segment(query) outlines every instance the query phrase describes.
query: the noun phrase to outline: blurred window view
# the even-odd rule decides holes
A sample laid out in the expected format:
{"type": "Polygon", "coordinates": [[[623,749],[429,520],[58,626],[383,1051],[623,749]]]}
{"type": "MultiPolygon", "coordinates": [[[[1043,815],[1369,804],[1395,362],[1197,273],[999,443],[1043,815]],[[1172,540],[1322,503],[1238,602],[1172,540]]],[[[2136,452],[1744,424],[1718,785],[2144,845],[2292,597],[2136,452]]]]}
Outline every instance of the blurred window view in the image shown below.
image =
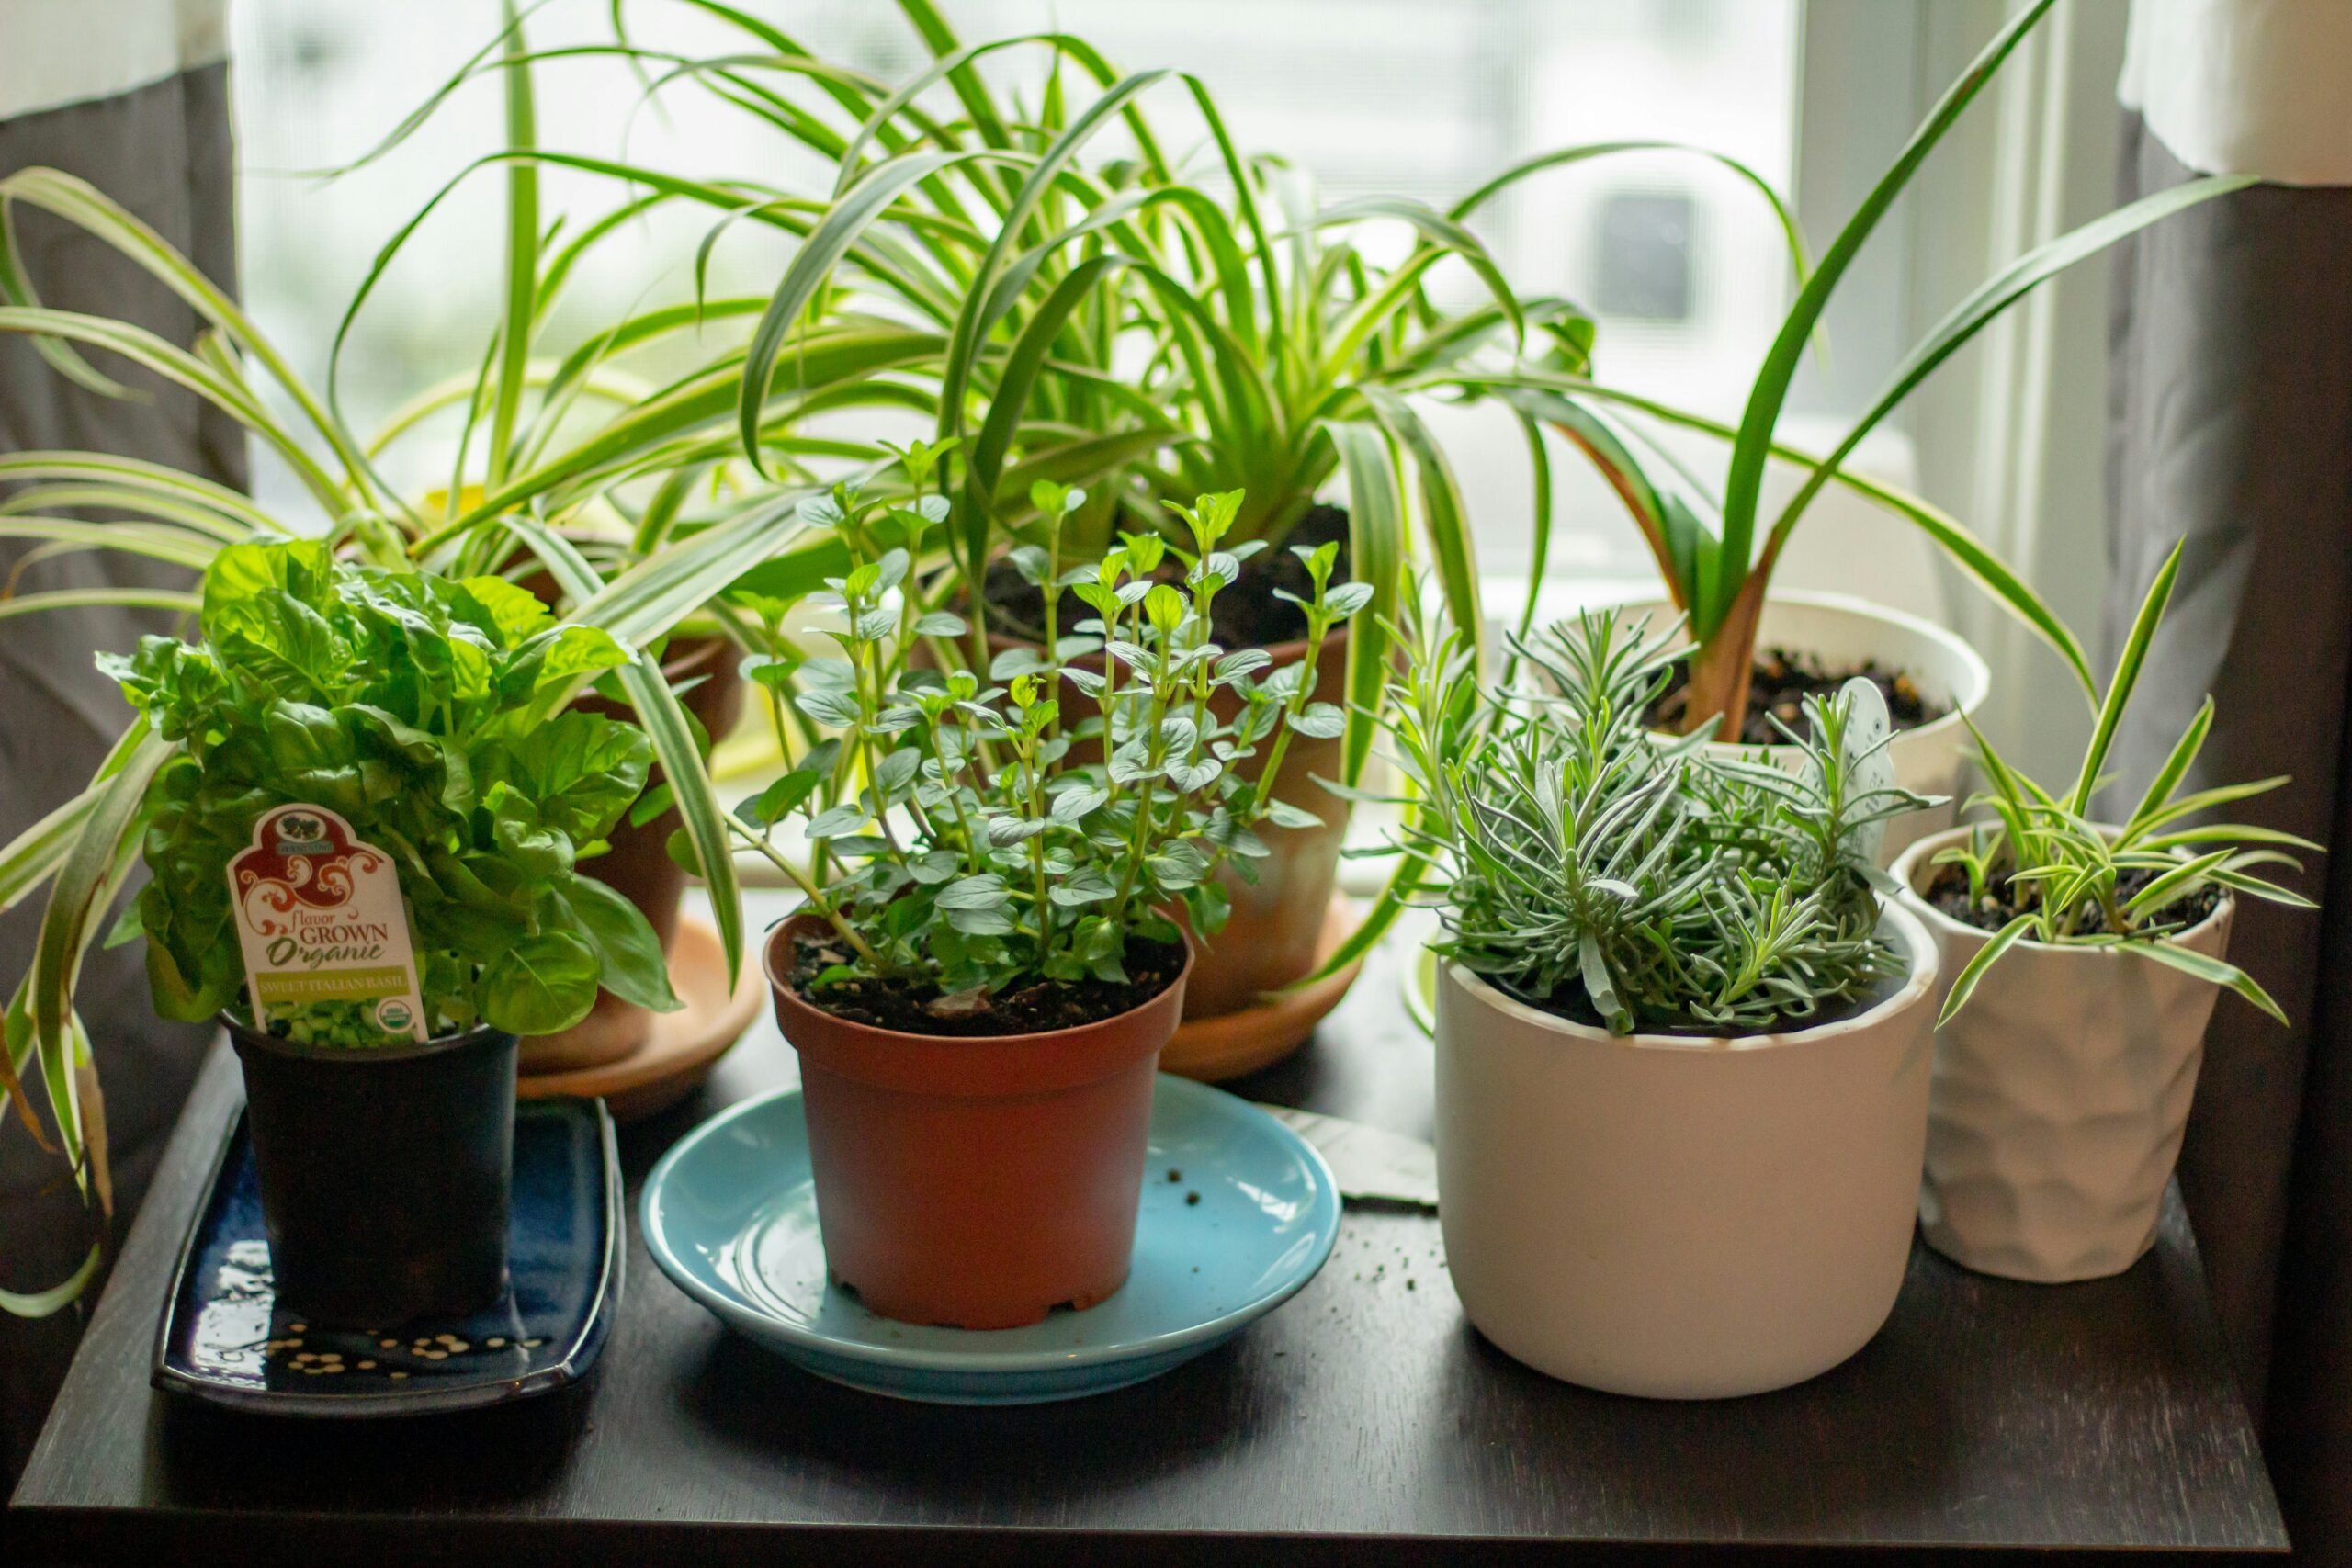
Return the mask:
{"type": "MultiPolygon", "coordinates": [[[[1312,175],[1325,201],[1390,192],[1445,205],[1522,156],[1578,142],[1663,138],[1737,156],[1783,192],[1792,183],[1799,0],[943,0],[943,10],[966,40],[1056,28],[1088,38],[1122,69],[1172,65],[1207,82],[1243,149],[1281,152],[1312,175]]],[[[502,144],[496,81],[469,83],[410,141],[331,182],[303,174],[359,160],[497,34],[495,0],[397,6],[373,0],[236,0],[234,47],[245,298],[307,373],[322,377],[342,311],[398,227],[462,170],[502,144]]],[[[1754,191],[1709,161],[1644,152],[1555,170],[1518,186],[1474,222],[1521,292],[1566,293],[1600,315],[1599,363],[1613,382],[1734,417],[1788,296],[1790,271],[1778,225],[1754,191]]],[[[344,347],[338,395],[363,431],[394,416],[401,400],[473,372],[500,295],[501,175],[493,165],[462,179],[379,279],[344,347]]],[[[550,148],[822,193],[831,172],[687,83],[652,92],[627,62],[584,55],[546,63],[537,76],[540,141],[550,148]]],[[[560,340],[632,309],[692,296],[695,248],[711,220],[681,209],[637,220],[568,291],[553,321],[560,340]]],[[[1457,459],[1487,570],[1509,572],[1526,559],[1525,457],[1515,425],[1475,408],[1430,411],[1457,459]]],[[[928,59],[888,0],[738,0],[817,52],[892,81],[916,73],[928,59]]],[[[1555,561],[1565,570],[1640,570],[1645,556],[1598,480],[1565,462],[1555,561]]],[[[678,0],[628,0],[619,12],[635,44],[686,55],[735,48],[737,39],[678,0]]],[[[746,223],[729,231],[711,255],[713,295],[768,293],[787,252],[746,223]]],[[[556,0],[529,15],[529,42],[538,51],[611,41],[611,0],[556,0]]],[[[617,186],[555,169],[544,179],[543,215],[569,214],[571,231],[617,204],[617,186]]],[[[404,444],[397,480],[421,490],[445,484],[453,442],[404,444]]],[[[1175,148],[1199,133],[1179,85],[1146,99],[1175,148]]],[[[1043,51],[1008,51],[989,62],[1007,84],[1042,85],[1043,51]]]]}

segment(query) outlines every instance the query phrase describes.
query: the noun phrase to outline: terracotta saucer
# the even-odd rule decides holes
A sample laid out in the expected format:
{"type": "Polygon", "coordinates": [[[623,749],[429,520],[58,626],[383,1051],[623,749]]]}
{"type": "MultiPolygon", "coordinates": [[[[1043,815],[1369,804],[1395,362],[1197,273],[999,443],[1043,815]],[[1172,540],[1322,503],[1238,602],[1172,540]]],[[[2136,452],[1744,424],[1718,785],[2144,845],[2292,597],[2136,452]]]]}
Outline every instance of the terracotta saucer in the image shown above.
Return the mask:
{"type": "MultiPolygon", "coordinates": [[[[1361,970],[1361,960],[1311,987],[1281,994],[1276,999],[1228,1014],[1184,1021],[1160,1056],[1161,1071],[1214,1083],[1250,1073],[1282,1059],[1306,1042],[1319,1021],[1338,1005],[1361,970]]],[[[1328,961],[1355,928],[1357,914],[1347,897],[1336,893],[1327,909],[1317,950],[1317,965],[1328,961]]]]}
{"type": "Polygon", "coordinates": [[[731,995],[728,987],[723,949],[714,927],[692,914],[683,916],[671,956],[671,984],[685,1006],[676,1012],[654,1015],[652,1032],[643,1045],[616,1062],[569,1071],[521,1075],[517,1081],[517,1095],[525,1100],[554,1097],[603,1098],[615,1119],[631,1122],[672,1106],[700,1084],[715,1062],[733,1045],[755,1018],[767,992],[766,981],[756,961],[748,954],[731,995]]]}

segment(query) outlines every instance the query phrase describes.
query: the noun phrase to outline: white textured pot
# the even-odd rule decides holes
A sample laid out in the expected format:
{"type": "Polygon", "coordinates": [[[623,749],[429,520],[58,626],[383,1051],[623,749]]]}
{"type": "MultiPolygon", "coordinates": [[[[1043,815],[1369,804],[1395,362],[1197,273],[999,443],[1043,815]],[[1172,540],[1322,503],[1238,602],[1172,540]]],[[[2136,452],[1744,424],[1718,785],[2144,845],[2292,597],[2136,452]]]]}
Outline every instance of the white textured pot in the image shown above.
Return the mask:
{"type": "MultiPolygon", "coordinates": [[[[1961,750],[1968,737],[1962,715],[1973,716],[1989,693],[1990,671],[1982,657],[1958,635],[1924,619],[1838,593],[1793,592],[1769,595],[1758,621],[1758,649],[1784,649],[1836,665],[1874,660],[1882,669],[1907,675],[1928,701],[1950,710],[1941,717],[1918,728],[1898,732],[1888,748],[1899,785],[1923,795],[1961,796],[1968,770],[1961,750]]],[[[1890,864],[1904,848],[1921,837],[1951,827],[1955,806],[1949,804],[1887,822],[1880,853],[1881,864],[1890,864]]],[[[1668,600],[1648,596],[1624,601],[1620,608],[1645,614],[1660,630],[1679,615],[1668,600]]],[[[1748,755],[1758,748],[1726,746],[1721,750],[1748,755]]],[[[1793,747],[1770,749],[1794,758],[1793,747]]]]}
{"type": "MultiPolygon", "coordinates": [[[[1924,1235],[1939,1251],[1981,1272],[2046,1283],[2103,1278],[2128,1268],[2151,1247],[2193,1099],[2206,1027],[2219,987],[2136,954],[2018,942],[1982,979],[1961,1014],[1937,1032],[1928,1148],[1918,1205],[1924,1235]]],[[[1944,990],[1992,934],[1949,919],[1917,895],[1934,880],[1933,855],[1965,837],[1962,828],[1914,843],[1894,868],[1905,902],[1934,934],[1941,949],[1944,990]]],[[[2224,956],[2234,901],[2226,895],[2212,914],[2176,940],[2207,956],[2224,956]]]]}
{"type": "Polygon", "coordinates": [[[1907,1269],[1924,1136],[1937,949],[1914,914],[1890,906],[1881,931],[1910,954],[1911,969],[1894,995],[1855,1019],[1781,1034],[1724,1039],[1607,1034],[1518,1002],[1459,965],[1444,964],[1437,991],[1436,1089],[1440,1209],[1450,1277],[1472,1322],[1503,1351],[1547,1374],[1611,1392],[1665,1398],[1722,1397],[1761,1392],[1814,1377],[1853,1355],[1885,1322],[1907,1269]]]}

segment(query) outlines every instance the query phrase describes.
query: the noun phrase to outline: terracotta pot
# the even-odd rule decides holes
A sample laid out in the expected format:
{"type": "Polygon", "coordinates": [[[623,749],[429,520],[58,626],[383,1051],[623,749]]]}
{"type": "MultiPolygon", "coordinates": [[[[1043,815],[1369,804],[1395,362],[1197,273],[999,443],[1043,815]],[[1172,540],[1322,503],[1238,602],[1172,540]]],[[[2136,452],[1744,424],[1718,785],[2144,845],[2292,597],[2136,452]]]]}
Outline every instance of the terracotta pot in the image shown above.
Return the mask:
{"type": "MultiPolygon", "coordinates": [[[[1926,1160],[1918,1206],[1924,1237],[1940,1252],[1980,1272],[2045,1283],[2102,1278],[2126,1269],[2151,1247],[2194,1098],[2206,1029],[2219,987],[2137,954],[2026,941],[2014,944],[1983,977],[1962,1011],[1937,1032],[1926,1160]]],[[[1905,899],[1942,946],[1945,988],[1993,934],[1952,919],[1919,896],[1935,876],[1934,854],[1966,837],[1962,828],[1914,843],[1894,868],[1905,899]]],[[[2234,904],[2227,895],[2206,919],[2172,940],[2216,960],[2225,955],[2234,904]]]]}
{"type": "Polygon", "coordinates": [[[1437,987],[1436,1141],[1448,1275],[1472,1323],[1504,1352],[1555,1377],[1610,1392],[1670,1399],[1755,1393],[1811,1378],[1854,1355],[1884,1324],[1907,1271],[1926,1122],[1938,948],[1913,913],[1889,903],[1880,931],[1906,953],[1910,969],[1894,994],[1852,1018],[1783,1033],[1713,1038],[1664,1034],[1611,1035],[1518,1001],[1458,964],[1443,964],[1437,987]]]}
{"type": "Polygon", "coordinates": [[[1159,995],[1119,1016],[1069,1030],[993,1037],[926,1036],[880,1029],[841,1019],[805,1001],[789,984],[792,940],[802,931],[828,929],[814,916],[800,916],[777,928],[765,953],[781,1031],[799,1055],[819,1222],[831,1273],[876,1314],[902,1321],[971,1329],[1010,1328],[1042,1320],[1055,1306],[1088,1307],[1108,1297],[1126,1280],[1133,1249],[1158,1055],[1176,1026],[1193,963],[1159,995]]]}
{"type": "MultiPolygon", "coordinates": [[[[674,945],[686,874],[667,853],[668,838],[683,822],[675,807],[639,828],[623,819],[611,834],[609,852],[585,863],[581,870],[627,897],[649,920],[666,956],[674,945]]],[[[654,1021],[649,1010],[600,989],[589,1016],[560,1034],[525,1038],[521,1044],[520,1069],[526,1074],[571,1071],[610,1064],[639,1049],[650,1036],[654,1021]]],[[[673,642],[662,668],[673,688],[697,680],[680,698],[715,742],[726,736],[740,719],[745,694],[733,648],[723,637],[705,637],[673,642]]],[[[592,694],[575,700],[576,709],[627,721],[635,720],[633,707],[592,694]]],[[[663,780],[663,772],[656,765],[649,779],[649,788],[663,780]]]]}
{"type": "MultiPolygon", "coordinates": [[[[1787,592],[1769,595],[1760,616],[1757,643],[1759,649],[1782,648],[1820,659],[1831,666],[1868,660],[1909,676],[1926,698],[1950,710],[1931,723],[1897,733],[1887,748],[1899,784],[1922,795],[1950,796],[1948,803],[1891,819],[1885,824],[1878,861],[1889,866],[1905,847],[1918,839],[1949,828],[1968,780],[1968,765],[1961,751],[1968,737],[1962,716],[1974,716],[1990,692],[1990,669],[1972,647],[1953,632],[1919,618],[1851,596],[1826,592],[1787,592]]],[[[1645,595],[1615,607],[1645,615],[1654,629],[1663,629],[1678,614],[1666,600],[1645,595]]],[[[1792,772],[1800,765],[1801,750],[1786,745],[1765,748],[1726,745],[1713,748],[1725,754],[1751,755],[1762,750],[1792,772]]]]}
{"type": "MultiPolygon", "coordinates": [[[[1257,830],[1272,852],[1254,863],[1258,881],[1245,883],[1229,863],[1218,874],[1231,901],[1230,919],[1215,937],[1199,938],[1182,1014],[1187,1021],[1222,1016],[1257,1006],[1262,994],[1289,985],[1316,968],[1319,938],[1333,893],[1348,821],[1349,803],[1314,781],[1340,776],[1344,738],[1317,739],[1297,736],[1287,748],[1273,795],[1321,819],[1319,827],[1286,829],[1261,822],[1257,830]]],[[[1318,655],[1316,697],[1343,705],[1349,641],[1344,625],[1328,636],[1318,655]]],[[[1059,698],[1072,723],[1099,712],[1084,694],[1066,686],[1059,698]]],[[[1301,639],[1268,647],[1274,669],[1304,660],[1307,643],[1301,639]]],[[[1242,702],[1227,687],[1212,694],[1211,709],[1226,722],[1238,717],[1242,702]]],[[[1272,737],[1239,771],[1252,780],[1263,770],[1272,737]]],[[[1033,644],[991,632],[991,653],[1033,644]]],[[[1102,669],[1100,654],[1077,661],[1083,668],[1102,669]]]]}

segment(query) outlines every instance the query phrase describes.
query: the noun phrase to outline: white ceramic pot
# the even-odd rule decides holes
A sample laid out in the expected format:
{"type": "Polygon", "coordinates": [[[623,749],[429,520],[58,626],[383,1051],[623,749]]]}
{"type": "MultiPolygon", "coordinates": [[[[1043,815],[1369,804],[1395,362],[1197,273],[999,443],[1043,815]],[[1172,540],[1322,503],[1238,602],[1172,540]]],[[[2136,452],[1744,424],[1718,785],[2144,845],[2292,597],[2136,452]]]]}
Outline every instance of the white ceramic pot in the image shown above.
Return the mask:
{"type": "MultiPolygon", "coordinates": [[[[1962,716],[1975,714],[1989,692],[1990,671],[1983,658],[1957,634],[1921,618],[1843,594],[1793,592],[1769,596],[1759,618],[1758,649],[1783,649],[1824,660],[1830,668],[1873,659],[1881,668],[1907,675],[1927,700],[1949,710],[1933,723],[1898,733],[1887,748],[1899,784],[1922,795],[1951,796],[1952,803],[1887,822],[1880,853],[1881,864],[1889,864],[1911,841],[1951,827],[1969,774],[1962,749],[1968,738],[1962,716]]],[[[1679,614],[1669,602],[1651,595],[1623,602],[1621,608],[1644,614],[1660,629],[1679,614]]],[[[1755,747],[1724,747],[1723,750],[1749,754],[1755,747]]],[[[1794,756],[1792,747],[1773,749],[1794,756]]]]}
{"type": "MultiPolygon", "coordinates": [[[[1982,978],[1961,1014],[1937,1032],[1928,1147],[1918,1208],[1925,1237],[1944,1255],[1982,1272],[2044,1283],[2108,1277],[2128,1268],[2151,1247],[2195,1092],[2206,1027],[2219,987],[2136,954],[2018,942],[1982,978]]],[[[1934,853],[1963,838],[1964,828],[1915,842],[1894,867],[1909,906],[1933,933],[1941,950],[1943,990],[1992,934],[1951,919],[1917,895],[1932,883],[1934,853]]],[[[2211,916],[2176,940],[2210,957],[2224,956],[2234,902],[2226,895],[2211,916]]]]}
{"type": "Polygon", "coordinates": [[[1894,996],[1854,1019],[1787,1033],[1729,1039],[1608,1034],[1518,1002],[1459,965],[1443,965],[1437,992],[1436,1094],[1441,1216],[1451,1279],[1472,1322],[1503,1351],[1552,1376],[1611,1392],[1671,1399],[1742,1395],[1798,1382],[1844,1361],[1875,1335],[1891,1310],[1907,1267],[1924,1139],[1936,947],[1914,914],[1890,906],[1882,931],[1911,956],[1910,971],[1894,996]]]}

